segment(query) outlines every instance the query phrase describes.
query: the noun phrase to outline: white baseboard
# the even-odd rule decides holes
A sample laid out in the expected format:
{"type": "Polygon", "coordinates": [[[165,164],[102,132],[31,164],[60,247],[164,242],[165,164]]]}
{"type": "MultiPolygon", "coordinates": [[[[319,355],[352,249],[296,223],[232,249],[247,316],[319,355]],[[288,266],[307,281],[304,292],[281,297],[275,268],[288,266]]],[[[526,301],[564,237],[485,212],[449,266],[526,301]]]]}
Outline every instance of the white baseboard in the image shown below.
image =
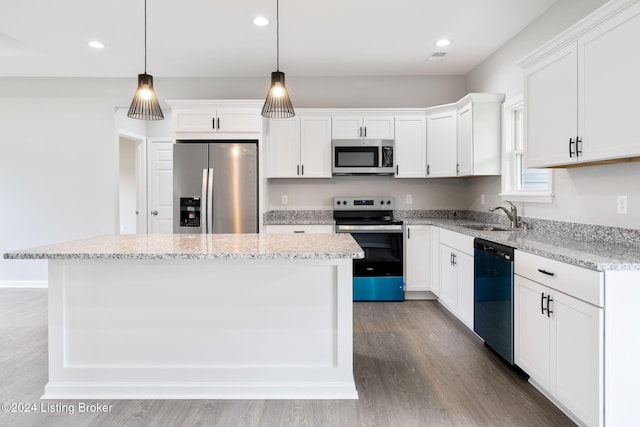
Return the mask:
{"type": "Polygon", "coordinates": [[[48,288],[48,281],[44,280],[42,281],[0,281],[0,288],[48,288]]]}

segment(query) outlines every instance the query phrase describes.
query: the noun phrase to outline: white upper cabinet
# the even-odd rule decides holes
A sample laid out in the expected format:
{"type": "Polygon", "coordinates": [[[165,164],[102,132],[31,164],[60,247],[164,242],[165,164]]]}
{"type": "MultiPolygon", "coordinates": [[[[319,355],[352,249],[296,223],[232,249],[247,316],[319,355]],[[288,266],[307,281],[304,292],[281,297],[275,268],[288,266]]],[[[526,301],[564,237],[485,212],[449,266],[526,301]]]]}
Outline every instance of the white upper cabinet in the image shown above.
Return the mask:
{"type": "Polygon", "coordinates": [[[214,138],[219,134],[226,138],[230,134],[245,134],[250,133],[259,134],[262,129],[262,119],[260,115],[261,101],[220,101],[195,100],[191,101],[166,101],[171,106],[174,131],[179,138],[200,139],[214,138]]]}
{"type": "Polygon", "coordinates": [[[525,70],[525,96],[526,156],[527,167],[547,167],[586,164],[640,156],[640,128],[635,123],[637,116],[636,94],[640,93],[640,57],[633,54],[640,39],[640,2],[627,0],[611,1],[524,59],[520,64],[525,70]]]}
{"type": "Polygon", "coordinates": [[[525,160],[528,167],[536,167],[567,164],[576,162],[575,147],[575,142],[577,135],[577,45],[574,43],[525,70],[525,113],[526,153],[525,160]]]}
{"type": "Polygon", "coordinates": [[[299,115],[289,119],[270,119],[269,124],[268,159],[267,177],[272,178],[331,178],[331,116],[299,115]]]}
{"type": "Polygon", "coordinates": [[[426,125],[426,116],[422,115],[418,116],[395,116],[395,134],[394,161],[396,169],[395,178],[425,178],[427,170],[426,125]]]}
{"type": "Polygon", "coordinates": [[[394,139],[395,134],[394,127],[394,116],[382,116],[372,115],[368,116],[356,115],[334,115],[332,118],[332,139],[394,139]]]}
{"type": "Polygon", "coordinates": [[[504,94],[472,93],[461,99],[457,104],[457,176],[476,176],[501,175],[501,124],[502,104],[504,100],[504,94]]]}
{"type": "Polygon", "coordinates": [[[431,178],[456,176],[457,150],[457,131],[456,110],[455,105],[451,105],[442,110],[431,112],[427,114],[427,176],[431,178]]]}

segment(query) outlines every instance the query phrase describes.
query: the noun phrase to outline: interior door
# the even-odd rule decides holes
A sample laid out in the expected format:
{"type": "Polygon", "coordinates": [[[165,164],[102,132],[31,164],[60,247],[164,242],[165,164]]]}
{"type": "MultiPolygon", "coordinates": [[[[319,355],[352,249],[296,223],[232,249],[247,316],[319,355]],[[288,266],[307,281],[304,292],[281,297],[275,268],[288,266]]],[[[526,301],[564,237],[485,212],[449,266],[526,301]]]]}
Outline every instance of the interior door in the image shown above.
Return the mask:
{"type": "Polygon", "coordinates": [[[149,200],[148,207],[148,232],[152,234],[169,234],[173,233],[173,188],[172,184],[173,178],[173,144],[172,140],[162,139],[148,139],[148,196],[149,200]]]}

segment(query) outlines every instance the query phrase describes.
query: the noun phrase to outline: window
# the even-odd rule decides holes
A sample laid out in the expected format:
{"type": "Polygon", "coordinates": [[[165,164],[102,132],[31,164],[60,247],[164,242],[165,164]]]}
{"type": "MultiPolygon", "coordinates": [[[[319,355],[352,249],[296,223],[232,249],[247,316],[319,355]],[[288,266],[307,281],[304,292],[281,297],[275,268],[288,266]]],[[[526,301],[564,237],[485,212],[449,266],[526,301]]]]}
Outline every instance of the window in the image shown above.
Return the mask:
{"type": "Polygon", "coordinates": [[[546,203],[552,203],[552,171],[547,169],[529,169],[525,167],[524,154],[524,105],[522,95],[505,103],[503,113],[504,122],[503,137],[503,158],[502,191],[501,195],[505,200],[516,201],[546,203]]]}

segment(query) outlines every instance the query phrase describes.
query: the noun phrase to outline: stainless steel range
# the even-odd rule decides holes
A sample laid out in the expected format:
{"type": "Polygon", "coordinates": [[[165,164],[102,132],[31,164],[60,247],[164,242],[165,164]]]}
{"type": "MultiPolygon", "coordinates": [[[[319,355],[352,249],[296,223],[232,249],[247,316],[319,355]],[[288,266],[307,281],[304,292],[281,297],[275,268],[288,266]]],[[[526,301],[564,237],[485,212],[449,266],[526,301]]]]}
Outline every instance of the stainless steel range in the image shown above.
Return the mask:
{"type": "Polygon", "coordinates": [[[403,221],[393,219],[393,213],[395,202],[394,197],[335,197],[333,215],[336,225],[336,233],[351,233],[354,238],[365,252],[365,258],[353,260],[353,301],[404,301],[403,262],[403,221]]]}

